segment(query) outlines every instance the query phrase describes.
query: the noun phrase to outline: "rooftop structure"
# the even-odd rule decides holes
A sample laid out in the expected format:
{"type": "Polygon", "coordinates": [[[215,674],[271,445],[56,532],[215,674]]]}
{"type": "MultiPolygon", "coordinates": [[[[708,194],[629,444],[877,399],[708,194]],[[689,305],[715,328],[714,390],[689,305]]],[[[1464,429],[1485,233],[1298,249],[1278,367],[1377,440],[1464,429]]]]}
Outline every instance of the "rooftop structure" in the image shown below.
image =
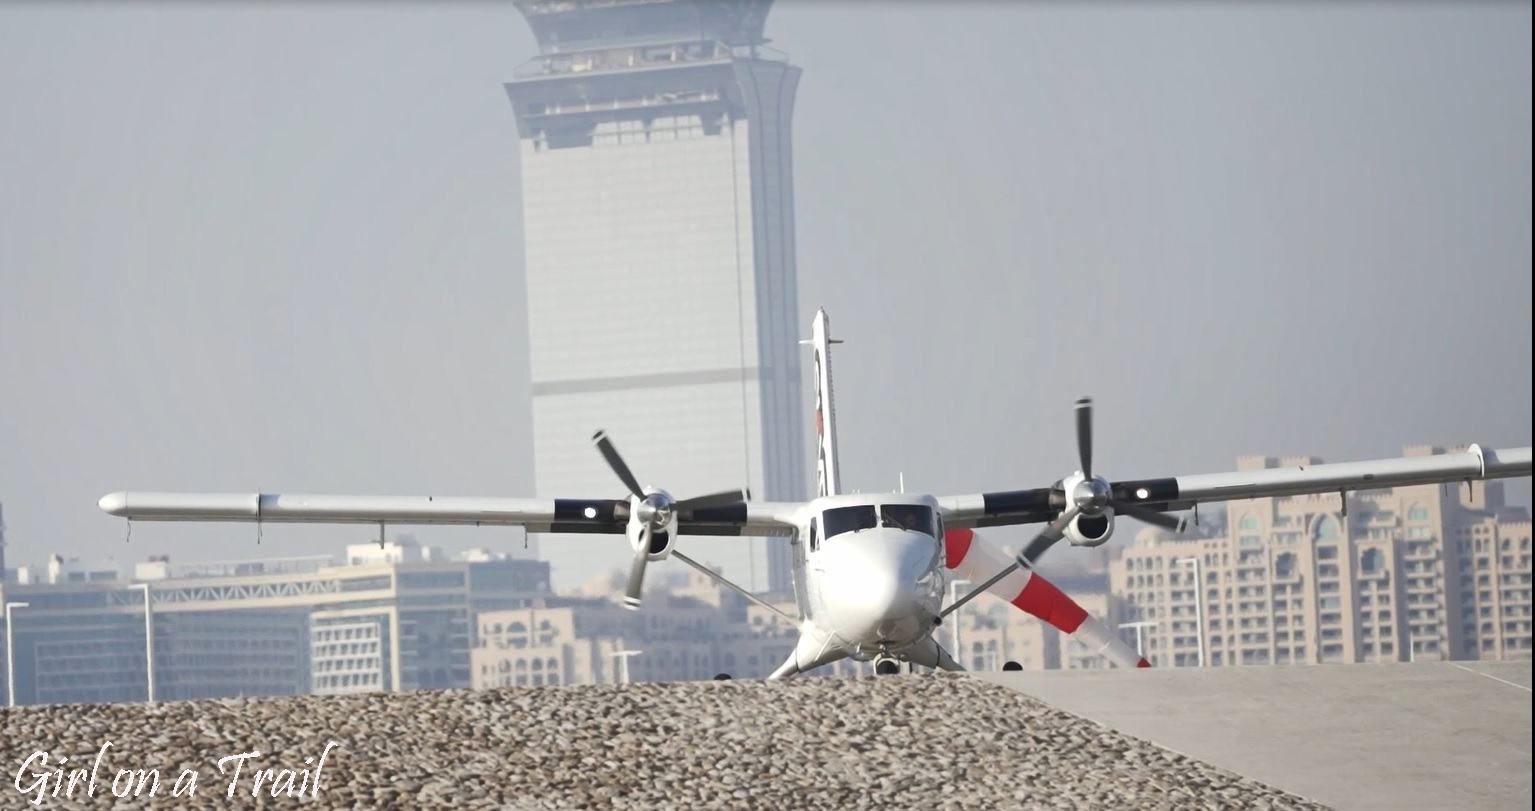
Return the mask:
{"type": "Polygon", "coordinates": [[[767,42],[763,32],[771,0],[518,0],[514,3],[530,25],[542,53],[549,54],[610,47],[622,43],[668,42],[686,39],[715,40],[730,46],[755,46],[767,42]]]}

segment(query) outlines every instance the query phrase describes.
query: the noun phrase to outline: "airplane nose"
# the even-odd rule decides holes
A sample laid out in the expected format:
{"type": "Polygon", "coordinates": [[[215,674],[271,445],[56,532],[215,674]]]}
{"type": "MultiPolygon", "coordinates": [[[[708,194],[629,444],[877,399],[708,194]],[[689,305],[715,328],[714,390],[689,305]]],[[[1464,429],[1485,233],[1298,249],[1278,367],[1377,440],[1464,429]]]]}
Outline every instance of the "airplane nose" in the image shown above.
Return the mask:
{"type": "Polygon", "coordinates": [[[910,589],[903,581],[898,572],[878,568],[859,572],[857,577],[850,580],[845,597],[845,606],[859,616],[875,621],[884,620],[910,611],[911,598],[910,589]]]}
{"type": "Polygon", "coordinates": [[[885,539],[872,537],[844,547],[828,557],[825,597],[833,625],[846,637],[868,640],[903,638],[912,634],[919,623],[918,614],[922,607],[919,580],[933,554],[917,545],[903,543],[904,539],[885,539]]]}

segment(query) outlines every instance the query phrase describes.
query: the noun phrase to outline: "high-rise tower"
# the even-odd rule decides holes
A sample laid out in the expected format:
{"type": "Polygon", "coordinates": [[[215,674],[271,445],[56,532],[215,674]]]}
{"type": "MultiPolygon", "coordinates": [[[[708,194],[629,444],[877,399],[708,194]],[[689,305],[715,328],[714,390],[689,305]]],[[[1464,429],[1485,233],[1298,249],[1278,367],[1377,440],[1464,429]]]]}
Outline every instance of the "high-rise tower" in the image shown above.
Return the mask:
{"type": "MultiPolygon", "coordinates": [[[[505,86],[515,110],[521,145],[537,496],[621,496],[624,490],[589,441],[595,430],[605,428],[644,484],[662,487],[679,497],[745,486],[760,501],[808,497],[795,262],[790,123],[800,70],[764,46],[763,27],[772,0],[518,0],[541,52],[505,86]]],[[[790,554],[787,540],[683,538],[683,549],[724,566],[728,574],[778,590],[790,589],[790,554]]],[[[627,566],[630,552],[622,540],[608,535],[600,541],[552,535],[538,547],[563,589],[602,569],[627,566]]]]}

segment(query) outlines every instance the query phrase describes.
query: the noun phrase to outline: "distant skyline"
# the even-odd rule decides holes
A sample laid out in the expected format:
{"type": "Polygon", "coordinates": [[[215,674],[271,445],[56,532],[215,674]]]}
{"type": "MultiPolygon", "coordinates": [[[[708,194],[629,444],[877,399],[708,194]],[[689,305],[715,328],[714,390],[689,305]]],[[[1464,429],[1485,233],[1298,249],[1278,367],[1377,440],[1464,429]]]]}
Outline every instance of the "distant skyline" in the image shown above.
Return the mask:
{"type": "MultiPolygon", "coordinates": [[[[1393,456],[1412,443],[1531,444],[1531,4],[864,4],[779,1],[766,33],[804,71],[793,123],[801,324],[825,304],[839,332],[836,389],[845,488],[961,492],[1046,485],[1075,468],[1070,403],[1086,393],[1098,401],[1097,462],[1111,479],[1229,470],[1239,454],[1317,454],[1331,461],[1393,456]]],[[[0,303],[0,481],[11,567],[64,556],[203,560],[335,551],[376,534],[375,528],[266,526],[260,546],[251,526],[139,524],[132,531],[95,507],[101,494],[124,489],[530,496],[533,489],[517,133],[502,85],[537,49],[512,4],[359,4],[0,4],[0,303]]],[[[522,546],[520,530],[392,528],[447,549],[522,546]]],[[[555,572],[561,589],[627,562],[627,546],[590,542],[590,572],[555,572]]],[[[726,541],[683,538],[679,548],[705,560],[726,541]]],[[[985,533],[1005,545],[1032,534],[1027,526],[985,533]]],[[[1528,505],[1529,480],[1517,480],[1509,496],[1528,505]]]]}

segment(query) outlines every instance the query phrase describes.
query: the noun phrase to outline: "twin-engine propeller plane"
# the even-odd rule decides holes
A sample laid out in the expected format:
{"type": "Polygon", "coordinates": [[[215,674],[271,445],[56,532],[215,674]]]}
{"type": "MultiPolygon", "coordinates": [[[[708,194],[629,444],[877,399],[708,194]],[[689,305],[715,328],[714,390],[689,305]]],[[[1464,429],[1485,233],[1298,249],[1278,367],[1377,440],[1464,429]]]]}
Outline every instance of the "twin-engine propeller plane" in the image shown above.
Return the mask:
{"type": "Polygon", "coordinates": [[[1075,546],[1094,547],[1109,539],[1121,515],[1181,532],[1184,519],[1167,514],[1207,502],[1465,481],[1531,475],[1531,447],[1494,450],[1473,445],[1464,453],[1112,482],[1093,467],[1091,400],[1076,402],[1076,431],[1080,468],[1053,485],[1031,489],[944,496],[899,493],[847,495],[840,486],[830,364],[831,329],[824,308],[814,318],[811,345],[815,367],[815,421],[818,437],[817,496],[807,502],[752,503],[744,489],[678,499],[660,488],[642,486],[605,432],[597,431],[592,441],[629,493],[624,499],[555,499],[140,493],[113,493],[99,500],[103,511],[132,520],[403,524],[518,525],[533,533],[623,533],[635,552],[624,605],[639,609],[646,565],[673,557],[784,617],[800,630],[796,649],[767,678],[785,678],[846,658],[874,662],[876,673],[898,673],[902,662],[954,671],[963,669],[935,639],[935,628],[969,598],[988,591],[1061,630],[1121,668],[1147,667],[1147,660],[1033,569],[1042,554],[1063,537],[1075,546]],[[791,617],[677,550],[677,537],[681,535],[789,537],[793,548],[797,617],[791,617]],[[974,534],[974,527],[1044,524],[1035,538],[1013,560],[974,534]],[[960,599],[943,606],[947,581],[957,576],[982,584],[960,599]]]}

